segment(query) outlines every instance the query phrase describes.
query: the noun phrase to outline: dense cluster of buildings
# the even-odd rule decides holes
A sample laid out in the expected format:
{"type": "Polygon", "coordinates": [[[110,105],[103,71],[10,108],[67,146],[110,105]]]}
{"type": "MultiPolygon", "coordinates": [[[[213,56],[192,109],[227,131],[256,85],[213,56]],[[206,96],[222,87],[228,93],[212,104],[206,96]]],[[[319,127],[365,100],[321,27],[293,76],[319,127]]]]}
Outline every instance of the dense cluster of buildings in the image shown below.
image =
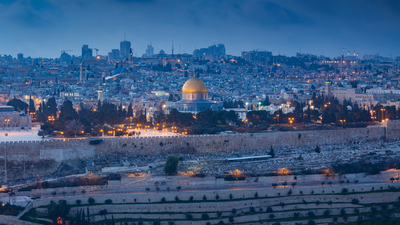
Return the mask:
{"type": "Polygon", "coordinates": [[[162,50],[155,54],[153,45],[149,45],[142,57],[133,57],[131,42],[125,40],[120,43],[120,49],[114,49],[106,56],[97,55],[96,49],[83,44],[81,56],[71,56],[65,49],[58,59],[24,57],[21,53],[16,58],[0,54],[0,104],[5,105],[11,98],[18,98],[28,103],[31,97],[37,109],[40,103],[54,96],[59,106],[66,99],[72,100],[75,109],[79,109],[81,104],[94,109],[99,101],[107,101],[125,107],[132,103],[134,107],[134,116],[145,113],[148,120],[162,110],[166,112],[175,107],[180,111],[195,113],[207,109],[222,110],[222,101],[241,101],[245,103],[243,107],[236,110],[243,114],[248,110],[277,110],[285,107],[284,112],[290,112],[290,101],[308,102],[314,93],[336,97],[341,103],[345,100],[356,102],[362,107],[369,108],[377,104],[400,107],[400,90],[399,86],[400,64],[399,58],[389,58],[376,55],[360,58],[354,53],[333,58],[300,53],[291,57],[275,55],[268,51],[260,50],[245,51],[239,56],[226,55],[224,44],[213,45],[206,48],[197,49],[191,54],[168,54],[162,50]],[[259,108],[259,103],[267,98],[272,105],[259,108]],[[92,56],[95,49],[97,56],[92,56]]]}

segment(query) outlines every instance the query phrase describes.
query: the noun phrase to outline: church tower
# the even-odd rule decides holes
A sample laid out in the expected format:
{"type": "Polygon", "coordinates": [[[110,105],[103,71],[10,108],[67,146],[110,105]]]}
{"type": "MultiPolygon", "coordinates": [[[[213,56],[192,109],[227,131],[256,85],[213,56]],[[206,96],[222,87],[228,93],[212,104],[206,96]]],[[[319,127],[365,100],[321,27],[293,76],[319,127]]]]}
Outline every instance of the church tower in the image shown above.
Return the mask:
{"type": "Polygon", "coordinates": [[[133,65],[133,57],[132,48],[130,48],[129,59],[129,64],[131,68],[133,65]]]}
{"type": "Polygon", "coordinates": [[[85,66],[83,59],[80,65],[80,81],[81,83],[86,80],[86,64],[85,66]]]}

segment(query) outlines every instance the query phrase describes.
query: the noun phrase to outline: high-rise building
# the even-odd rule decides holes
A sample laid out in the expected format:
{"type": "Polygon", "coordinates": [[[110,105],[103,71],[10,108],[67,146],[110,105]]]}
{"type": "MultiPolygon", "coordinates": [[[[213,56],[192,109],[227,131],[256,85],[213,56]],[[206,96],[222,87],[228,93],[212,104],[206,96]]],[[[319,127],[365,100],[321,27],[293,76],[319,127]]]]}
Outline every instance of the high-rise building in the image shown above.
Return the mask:
{"type": "Polygon", "coordinates": [[[250,62],[256,62],[254,61],[261,62],[268,62],[272,60],[272,52],[266,51],[252,50],[254,51],[243,51],[241,57],[247,61],[250,62]]]}
{"type": "Polygon", "coordinates": [[[23,59],[23,54],[21,53],[20,52],[17,56],[17,60],[20,62],[22,62],[24,58],[23,59]]]}
{"type": "Polygon", "coordinates": [[[125,40],[120,42],[120,57],[124,59],[128,58],[129,56],[131,46],[131,42],[125,40]]]}
{"type": "Polygon", "coordinates": [[[154,49],[150,43],[148,46],[147,44],[146,55],[148,57],[152,57],[154,54],[154,49]]]}
{"type": "Polygon", "coordinates": [[[120,59],[120,53],[119,49],[112,49],[112,51],[108,53],[108,60],[111,61],[120,59]]]}
{"type": "Polygon", "coordinates": [[[193,57],[209,56],[212,55],[225,55],[225,46],[222,44],[217,44],[219,45],[214,45],[210,46],[207,48],[195,49],[193,53],[193,57]]]}
{"type": "Polygon", "coordinates": [[[88,45],[83,45],[82,50],[82,59],[85,60],[91,59],[93,56],[92,51],[93,50],[89,48],[88,45]]]}
{"type": "Polygon", "coordinates": [[[72,58],[71,55],[70,55],[64,51],[64,53],[63,51],[60,57],[60,62],[63,63],[67,64],[71,62],[72,58]]]}

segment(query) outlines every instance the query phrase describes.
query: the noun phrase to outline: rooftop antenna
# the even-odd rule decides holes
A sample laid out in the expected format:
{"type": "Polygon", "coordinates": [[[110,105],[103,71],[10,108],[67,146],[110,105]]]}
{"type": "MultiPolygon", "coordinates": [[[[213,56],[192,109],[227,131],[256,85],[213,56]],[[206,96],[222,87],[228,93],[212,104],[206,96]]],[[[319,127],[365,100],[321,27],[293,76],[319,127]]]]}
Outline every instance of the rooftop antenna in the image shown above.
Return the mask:
{"type": "Polygon", "coordinates": [[[172,40],[172,55],[174,55],[174,37],[172,40]]]}

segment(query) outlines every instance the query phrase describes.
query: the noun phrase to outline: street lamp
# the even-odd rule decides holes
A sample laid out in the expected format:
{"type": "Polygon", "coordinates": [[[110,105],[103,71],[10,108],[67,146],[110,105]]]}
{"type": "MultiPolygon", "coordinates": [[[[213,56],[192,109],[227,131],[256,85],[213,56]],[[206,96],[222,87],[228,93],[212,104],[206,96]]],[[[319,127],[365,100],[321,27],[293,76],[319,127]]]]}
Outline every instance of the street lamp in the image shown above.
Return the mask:
{"type": "Polygon", "coordinates": [[[3,121],[7,122],[7,128],[8,126],[9,121],[10,123],[10,119],[6,119],[3,121]]]}
{"type": "Polygon", "coordinates": [[[343,119],[338,120],[342,123],[342,128],[344,128],[344,122],[347,122],[345,121],[347,120],[343,119]]]}
{"type": "Polygon", "coordinates": [[[294,120],[294,118],[288,118],[290,124],[292,124],[294,120]]]}

